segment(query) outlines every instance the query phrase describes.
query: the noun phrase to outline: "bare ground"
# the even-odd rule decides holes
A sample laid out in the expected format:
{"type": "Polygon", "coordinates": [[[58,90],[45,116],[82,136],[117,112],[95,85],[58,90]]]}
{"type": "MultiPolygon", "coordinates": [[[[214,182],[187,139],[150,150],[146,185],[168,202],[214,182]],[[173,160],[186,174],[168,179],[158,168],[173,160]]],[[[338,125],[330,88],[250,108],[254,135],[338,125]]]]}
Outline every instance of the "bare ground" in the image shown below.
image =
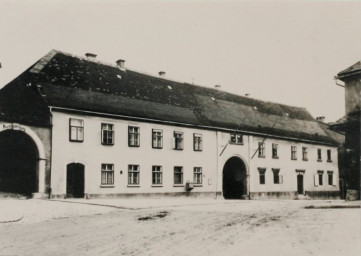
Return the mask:
{"type": "MultiPolygon", "coordinates": [[[[22,203],[36,204],[40,217],[25,218],[18,223],[0,224],[0,255],[329,255],[361,255],[361,211],[356,208],[315,208],[305,209],[306,206],[316,206],[341,205],[322,201],[217,201],[211,202],[193,201],[189,204],[184,203],[154,204],[152,208],[147,207],[135,210],[122,209],[100,206],[48,201],[18,200],[22,203]],[[40,211],[47,209],[45,217],[40,211]]],[[[0,205],[4,205],[4,201],[0,201],[0,205]]],[[[137,201],[128,202],[132,205],[137,201]]],[[[122,201],[112,201],[118,204],[122,201]]],[[[138,201],[140,206],[142,201],[138,201]]]]}

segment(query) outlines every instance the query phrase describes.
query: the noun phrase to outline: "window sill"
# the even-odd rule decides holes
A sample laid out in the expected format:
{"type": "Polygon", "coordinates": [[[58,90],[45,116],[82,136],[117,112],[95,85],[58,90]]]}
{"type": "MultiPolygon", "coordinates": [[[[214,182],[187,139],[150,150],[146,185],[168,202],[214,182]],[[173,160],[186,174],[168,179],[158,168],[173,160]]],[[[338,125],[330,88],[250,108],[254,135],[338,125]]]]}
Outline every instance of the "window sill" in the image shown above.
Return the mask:
{"type": "Polygon", "coordinates": [[[114,146],[114,142],[113,144],[101,143],[103,146],[114,146]]]}
{"type": "Polygon", "coordinates": [[[128,184],[127,187],[140,187],[140,185],[138,184],[128,184]]]}
{"type": "Polygon", "coordinates": [[[304,161],[308,161],[308,159],[301,159],[304,161]]]}
{"type": "Polygon", "coordinates": [[[140,147],[140,145],[128,145],[128,147],[136,148],[140,147]]]}
{"type": "Polygon", "coordinates": [[[327,160],[327,162],[332,162],[332,160],[327,160]]]}
{"type": "Polygon", "coordinates": [[[164,147],[151,147],[154,149],[162,149],[164,147]]]}
{"type": "Polygon", "coordinates": [[[291,158],[291,160],[297,160],[297,158],[291,158]]]}
{"type": "Polygon", "coordinates": [[[184,184],[174,184],[173,187],[184,187],[184,184]]]}
{"type": "Polygon", "coordinates": [[[322,162],[322,159],[317,159],[317,162],[322,162]]]}
{"type": "Polygon", "coordinates": [[[193,184],[194,187],[203,187],[203,184],[193,184]]]}
{"type": "Polygon", "coordinates": [[[231,142],[228,144],[233,145],[244,145],[244,143],[233,143],[231,142]]]}
{"type": "Polygon", "coordinates": [[[112,185],[100,185],[100,188],[113,188],[116,186],[112,185]]]}
{"type": "Polygon", "coordinates": [[[259,154],[258,158],[265,158],[265,156],[263,155],[260,156],[259,154]]]}
{"type": "Polygon", "coordinates": [[[275,159],[279,159],[279,157],[278,156],[274,156],[271,158],[275,159]]]}
{"type": "Polygon", "coordinates": [[[180,149],[176,148],[172,148],[177,151],[182,151],[184,149],[182,148],[178,148],[180,149]]]}
{"type": "Polygon", "coordinates": [[[161,184],[152,184],[151,187],[163,187],[163,185],[161,184]]]}
{"type": "Polygon", "coordinates": [[[198,150],[194,149],[194,152],[202,152],[204,150],[198,150]]]}
{"type": "Polygon", "coordinates": [[[69,140],[69,142],[81,143],[85,141],[83,140],[69,140]]]}

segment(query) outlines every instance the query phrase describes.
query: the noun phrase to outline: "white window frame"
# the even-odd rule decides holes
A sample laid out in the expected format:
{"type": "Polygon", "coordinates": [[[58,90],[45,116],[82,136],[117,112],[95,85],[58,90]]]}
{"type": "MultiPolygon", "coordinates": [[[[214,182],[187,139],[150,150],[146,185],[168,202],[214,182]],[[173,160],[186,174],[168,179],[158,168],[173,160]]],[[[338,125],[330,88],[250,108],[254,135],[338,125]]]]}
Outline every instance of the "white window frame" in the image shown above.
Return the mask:
{"type": "Polygon", "coordinates": [[[239,133],[235,132],[233,133],[231,133],[230,136],[230,140],[229,142],[230,144],[241,145],[243,144],[243,135],[239,133]]]}
{"type": "Polygon", "coordinates": [[[152,148],[158,149],[162,149],[163,147],[163,131],[159,129],[152,129],[152,148]]]}
{"type": "Polygon", "coordinates": [[[102,145],[114,145],[114,124],[106,123],[101,123],[101,141],[102,145]]]}
{"type": "Polygon", "coordinates": [[[259,174],[259,184],[261,185],[265,185],[266,183],[266,168],[258,168],[259,174]],[[263,184],[262,181],[262,176],[263,178],[263,184]]]}
{"type": "Polygon", "coordinates": [[[174,131],[173,136],[173,149],[176,150],[183,150],[184,148],[184,136],[183,132],[174,131]]]}
{"type": "Polygon", "coordinates": [[[140,128],[137,126],[128,126],[128,146],[131,147],[139,147],[140,145],[140,128]]]}
{"type": "Polygon", "coordinates": [[[174,169],[174,185],[183,185],[183,167],[181,166],[175,166],[174,169]],[[180,184],[178,181],[176,184],[176,175],[179,175],[180,177],[180,184]]]}
{"type": "Polygon", "coordinates": [[[291,146],[291,160],[297,160],[297,146],[291,146]]]}
{"type": "Polygon", "coordinates": [[[322,149],[321,148],[317,148],[317,161],[322,161],[322,149]]]}
{"type": "Polygon", "coordinates": [[[307,149],[308,151],[307,147],[302,147],[302,160],[307,161],[308,161],[308,152],[307,149]]]}
{"type": "Polygon", "coordinates": [[[259,150],[258,155],[258,157],[264,158],[265,156],[265,142],[258,142],[258,152],[259,150]]]}
{"type": "Polygon", "coordinates": [[[279,158],[278,153],[278,144],[272,143],[272,158],[277,159],[279,158]]]}
{"type": "Polygon", "coordinates": [[[128,185],[139,185],[140,183],[140,170],[139,165],[128,165],[128,185]]]}
{"type": "Polygon", "coordinates": [[[152,166],[152,185],[162,185],[163,179],[163,175],[162,166],[152,166]]]}
{"type": "Polygon", "coordinates": [[[114,185],[114,164],[101,164],[101,185],[114,185]]]}
{"type": "Polygon", "coordinates": [[[202,177],[203,176],[202,167],[194,167],[193,172],[194,176],[193,174],[193,183],[196,185],[202,185],[203,180],[202,177]]]}
{"type": "Polygon", "coordinates": [[[194,151],[202,151],[203,149],[203,138],[202,134],[200,134],[194,133],[193,135],[193,139],[194,151]]]}
{"type": "Polygon", "coordinates": [[[280,175],[280,169],[278,168],[272,168],[273,174],[273,183],[276,184],[282,184],[283,182],[283,177],[284,176],[280,175]],[[278,182],[275,182],[276,177],[278,177],[278,182]]]}
{"type": "Polygon", "coordinates": [[[332,162],[332,153],[331,149],[328,149],[327,152],[327,162],[332,162]]]}
{"type": "Polygon", "coordinates": [[[82,119],[73,118],[69,118],[69,141],[74,142],[83,142],[84,140],[84,120],[82,119]]]}

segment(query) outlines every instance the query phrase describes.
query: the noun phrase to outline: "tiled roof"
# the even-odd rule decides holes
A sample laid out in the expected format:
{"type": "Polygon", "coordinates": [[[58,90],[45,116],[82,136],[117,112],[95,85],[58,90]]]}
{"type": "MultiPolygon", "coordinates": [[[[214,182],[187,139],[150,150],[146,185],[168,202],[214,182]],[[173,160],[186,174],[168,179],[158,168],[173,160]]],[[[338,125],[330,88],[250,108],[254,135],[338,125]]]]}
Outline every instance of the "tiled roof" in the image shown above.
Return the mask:
{"type": "MultiPolygon", "coordinates": [[[[172,122],[202,127],[212,127],[216,129],[238,129],[246,132],[267,134],[278,136],[329,143],[336,143],[311,115],[306,109],[262,101],[225,92],[214,89],[177,82],[144,74],[130,70],[121,70],[116,66],[104,64],[99,62],[77,57],[53,50],[0,91],[0,96],[5,95],[10,88],[22,88],[24,97],[30,94],[26,109],[39,117],[32,117],[26,122],[48,122],[47,118],[44,118],[44,106],[49,106],[120,115],[138,118],[146,118],[161,121],[172,122]]],[[[25,111],[19,117],[23,118],[29,113],[25,111]]]]}
{"type": "Polygon", "coordinates": [[[361,61],[358,61],[358,62],[344,70],[338,73],[338,78],[342,80],[342,78],[352,75],[356,74],[360,74],[361,72],[361,61]]]}

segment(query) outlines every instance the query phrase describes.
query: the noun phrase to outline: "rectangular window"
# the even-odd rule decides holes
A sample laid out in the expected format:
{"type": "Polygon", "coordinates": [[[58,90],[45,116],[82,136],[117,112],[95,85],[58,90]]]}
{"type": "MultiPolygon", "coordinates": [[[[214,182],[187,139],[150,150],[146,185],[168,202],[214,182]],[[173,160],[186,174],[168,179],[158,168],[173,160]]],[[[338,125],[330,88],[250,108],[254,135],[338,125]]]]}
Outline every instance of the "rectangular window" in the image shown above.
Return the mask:
{"type": "Polygon", "coordinates": [[[243,138],[242,134],[236,133],[231,133],[230,136],[230,143],[233,144],[243,144],[243,138]]]}
{"type": "Polygon", "coordinates": [[[129,165],[128,168],[128,184],[131,185],[139,185],[139,165],[129,165]]]}
{"type": "Polygon", "coordinates": [[[278,159],[278,144],[272,144],[272,158],[274,158],[278,159]]]}
{"type": "Polygon", "coordinates": [[[114,165],[112,164],[102,164],[101,167],[101,184],[104,185],[113,185],[114,183],[114,165]]]}
{"type": "Polygon", "coordinates": [[[320,148],[318,148],[317,151],[317,159],[318,161],[322,161],[322,153],[320,148]]]}
{"type": "Polygon", "coordinates": [[[293,160],[297,160],[297,147],[295,146],[291,146],[291,159],[293,160]]]}
{"type": "Polygon", "coordinates": [[[163,146],[163,131],[161,130],[157,130],[153,129],[152,132],[152,147],[155,148],[161,149],[163,146]]]}
{"type": "Polygon", "coordinates": [[[309,159],[306,157],[308,157],[307,154],[307,147],[302,147],[302,159],[306,161],[309,159]]]}
{"type": "Polygon", "coordinates": [[[174,143],[173,148],[176,150],[183,150],[183,142],[184,138],[183,137],[183,133],[181,132],[174,132],[174,143]]]}
{"type": "Polygon", "coordinates": [[[258,142],[258,157],[265,157],[265,143],[263,142],[258,142]]]}
{"type": "Polygon", "coordinates": [[[202,168],[200,167],[194,167],[194,181],[193,179],[194,184],[202,184],[202,168]]]}
{"type": "Polygon", "coordinates": [[[198,134],[194,133],[193,135],[194,145],[194,151],[202,151],[203,147],[202,134],[198,134]]]}
{"type": "Polygon", "coordinates": [[[318,185],[321,186],[323,185],[323,171],[318,171],[318,185]]]}
{"type": "Polygon", "coordinates": [[[140,129],[139,127],[129,126],[128,129],[128,145],[131,147],[139,147],[140,143],[140,129]]]}
{"type": "Polygon", "coordinates": [[[177,166],[179,167],[174,167],[174,184],[183,184],[183,167],[181,167],[177,166]]]}
{"type": "Polygon", "coordinates": [[[259,174],[259,183],[261,184],[265,184],[265,175],[266,169],[264,168],[258,168],[259,174]]]}
{"type": "Polygon", "coordinates": [[[114,143],[114,126],[115,125],[111,124],[102,123],[101,126],[101,133],[102,135],[101,140],[103,145],[113,145],[114,143]]]}
{"type": "Polygon", "coordinates": [[[328,171],[327,173],[328,177],[328,185],[335,185],[334,182],[333,172],[332,171],[328,171]]]}
{"type": "Polygon", "coordinates": [[[76,119],[70,118],[69,121],[69,140],[73,142],[83,142],[84,138],[84,121],[80,119],[76,119]]]}
{"type": "Polygon", "coordinates": [[[327,160],[328,162],[332,162],[331,157],[331,150],[328,149],[327,152],[327,160]]]}
{"type": "Polygon", "coordinates": [[[273,173],[273,176],[274,184],[280,184],[282,183],[281,179],[282,181],[282,176],[279,175],[280,169],[272,169],[273,173]]]}
{"type": "Polygon", "coordinates": [[[152,184],[155,185],[161,185],[162,183],[162,167],[160,166],[152,166],[152,184]]]}

